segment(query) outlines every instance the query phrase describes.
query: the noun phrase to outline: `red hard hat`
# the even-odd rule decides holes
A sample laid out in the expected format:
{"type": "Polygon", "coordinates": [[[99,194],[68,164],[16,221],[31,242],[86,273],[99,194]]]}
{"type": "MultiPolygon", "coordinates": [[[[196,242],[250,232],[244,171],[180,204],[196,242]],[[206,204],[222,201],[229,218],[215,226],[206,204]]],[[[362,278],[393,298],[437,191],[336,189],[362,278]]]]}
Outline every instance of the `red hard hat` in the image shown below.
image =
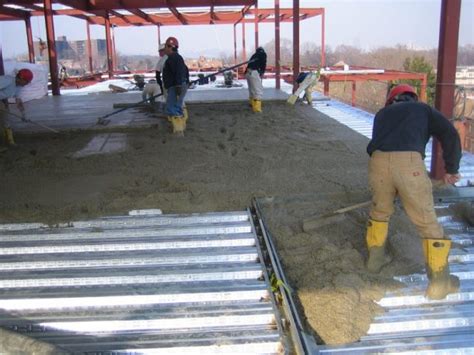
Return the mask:
{"type": "Polygon", "coordinates": [[[165,43],[168,47],[169,46],[177,48],[179,47],[179,44],[178,40],[174,37],[168,37],[165,43]]]}
{"type": "Polygon", "coordinates": [[[411,86],[407,84],[399,84],[391,89],[387,97],[386,103],[385,106],[387,106],[391,104],[396,98],[399,95],[406,93],[412,94],[418,98],[418,96],[415,89],[411,86]]]}
{"type": "Polygon", "coordinates": [[[33,78],[33,74],[31,70],[27,69],[22,69],[18,71],[17,76],[19,78],[24,80],[28,82],[28,83],[31,82],[33,78]]]}

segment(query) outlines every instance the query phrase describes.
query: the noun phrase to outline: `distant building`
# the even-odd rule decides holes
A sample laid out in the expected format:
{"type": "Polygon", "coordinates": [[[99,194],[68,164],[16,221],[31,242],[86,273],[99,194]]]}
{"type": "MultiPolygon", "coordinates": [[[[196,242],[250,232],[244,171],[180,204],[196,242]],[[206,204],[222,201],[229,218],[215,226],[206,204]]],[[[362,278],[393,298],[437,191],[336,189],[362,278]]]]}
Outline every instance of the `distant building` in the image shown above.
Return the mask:
{"type": "MultiPolygon", "coordinates": [[[[58,60],[71,60],[78,61],[87,60],[88,53],[86,40],[70,41],[67,40],[66,36],[59,36],[56,41],[56,49],[58,57],[58,60]]],[[[92,56],[94,59],[106,57],[106,43],[105,39],[92,39],[91,42],[92,52],[92,56]]],[[[47,47],[45,41],[34,41],[35,58],[36,57],[38,61],[46,61],[48,58],[47,47]]]]}

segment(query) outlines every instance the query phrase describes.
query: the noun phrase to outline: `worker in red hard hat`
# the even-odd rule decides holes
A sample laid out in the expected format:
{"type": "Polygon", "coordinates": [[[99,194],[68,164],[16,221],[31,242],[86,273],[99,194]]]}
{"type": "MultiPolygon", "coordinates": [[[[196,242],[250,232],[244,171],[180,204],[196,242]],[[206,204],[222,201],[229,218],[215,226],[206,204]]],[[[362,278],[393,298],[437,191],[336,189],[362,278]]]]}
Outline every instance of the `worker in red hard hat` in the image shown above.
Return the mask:
{"type": "Polygon", "coordinates": [[[182,57],[178,52],[179,45],[178,40],[174,37],[169,37],[165,43],[165,52],[168,57],[164,65],[163,72],[163,84],[167,94],[166,101],[166,111],[168,116],[168,120],[172,123],[173,132],[179,135],[183,135],[185,130],[188,117],[187,111],[184,105],[184,100],[187,90],[189,82],[189,71],[182,57]]]}
{"type": "Polygon", "coordinates": [[[0,76],[0,99],[3,103],[3,107],[0,107],[0,142],[2,146],[7,146],[15,144],[12,131],[7,122],[9,115],[8,113],[9,109],[9,99],[15,99],[18,109],[24,117],[24,106],[22,101],[19,96],[20,88],[29,84],[33,79],[33,74],[31,70],[27,69],[22,69],[17,72],[16,76],[6,75],[0,76]]]}
{"type": "Polygon", "coordinates": [[[425,147],[431,136],[437,137],[442,146],[446,172],[443,179],[446,184],[454,184],[460,180],[459,168],[462,151],[459,135],[450,121],[437,110],[426,104],[418,101],[418,96],[414,88],[403,83],[391,89],[387,97],[385,107],[375,115],[372,138],[366,150],[370,156],[369,169],[369,181],[372,194],[372,206],[370,212],[366,237],[369,254],[367,268],[373,272],[379,272],[382,267],[390,262],[391,258],[386,251],[389,218],[394,211],[394,198],[399,197],[408,216],[415,225],[421,237],[429,282],[425,295],[430,299],[442,299],[459,289],[459,280],[456,276],[450,275],[448,257],[452,242],[445,236],[442,226],[438,223],[434,208],[432,184],[424,165],[425,147]]]}

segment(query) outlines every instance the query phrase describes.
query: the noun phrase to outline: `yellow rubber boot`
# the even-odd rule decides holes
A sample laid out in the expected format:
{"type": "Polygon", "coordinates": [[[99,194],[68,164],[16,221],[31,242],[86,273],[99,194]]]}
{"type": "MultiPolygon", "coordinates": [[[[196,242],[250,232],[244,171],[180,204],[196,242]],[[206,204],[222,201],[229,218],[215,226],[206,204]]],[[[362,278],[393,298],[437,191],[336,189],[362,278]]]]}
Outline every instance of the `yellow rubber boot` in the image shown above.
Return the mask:
{"type": "Polygon", "coordinates": [[[184,136],[184,132],[186,127],[186,123],[183,116],[172,116],[172,120],[171,120],[173,131],[173,133],[179,136],[184,136]]]}
{"type": "Polygon", "coordinates": [[[448,294],[457,292],[459,290],[460,282],[458,277],[450,274],[448,259],[449,252],[451,248],[451,241],[447,239],[423,239],[423,249],[425,257],[427,272],[429,283],[425,296],[430,299],[437,300],[444,299],[448,294]]]}
{"type": "Polygon", "coordinates": [[[249,105],[253,110],[254,104],[254,99],[253,98],[249,98],[249,105]]]}
{"type": "Polygon", "coordinates": [[[381,269],[384,266],[392,261],[392,259],[390,255],[386,253],[386,244],[388,233],[388,222],[374,221],[376,220],[369,219],[367,227],[367,232],[366,237],[367,247],[369,252],[369,256],[366,264],[367,268],[370,272],[378,273],[381,269]]]}
{"type": "Polygon", "coordinates": [[[4,131],[5,141],[7,145],[15,145],[15,142],[13,136],[13,132],[11,128],[4,128],[4,131]]]}
{"type": "Polygon", "coordinates": [[[257,99],[256,98],[253,102],[252,108],[254,113],[261,113],[262,111],[262,101],[257,99]]]}
{"type": "Polygon", "coordinates": [[[185,122],[186,123],[189,117],[189,116],[188,112],[187,107],[183,107],[183,115],[185,122]]]}

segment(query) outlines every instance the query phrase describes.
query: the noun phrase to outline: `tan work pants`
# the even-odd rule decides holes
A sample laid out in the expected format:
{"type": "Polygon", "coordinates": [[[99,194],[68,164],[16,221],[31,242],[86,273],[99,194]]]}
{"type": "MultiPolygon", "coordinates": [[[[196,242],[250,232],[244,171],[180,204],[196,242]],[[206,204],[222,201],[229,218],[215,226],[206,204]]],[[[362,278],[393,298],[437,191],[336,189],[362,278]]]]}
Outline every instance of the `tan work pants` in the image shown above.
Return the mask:
{"type": "Polygon", "coordinates": [[[372,207],[370,213],[370,218],[377,221],[388,222],[394,211],[394,199],[398,195],[409,218],[415,225],[422,238],[427,239],[443,238],[444,234],[435,214],[431,183],[421,156],[419,152],[387,152],[375,151],[372,155],[369,164],[369,180],[372,193],[372,207]]]}
{"type": "Polygon", "coordinates": [[[249,69],[245,75],[248,84],[249,94],[249,99],[251,99],[262,100],[263,96],[263,87],[262,80],[257,70],[253,70],[249,69]]]}

